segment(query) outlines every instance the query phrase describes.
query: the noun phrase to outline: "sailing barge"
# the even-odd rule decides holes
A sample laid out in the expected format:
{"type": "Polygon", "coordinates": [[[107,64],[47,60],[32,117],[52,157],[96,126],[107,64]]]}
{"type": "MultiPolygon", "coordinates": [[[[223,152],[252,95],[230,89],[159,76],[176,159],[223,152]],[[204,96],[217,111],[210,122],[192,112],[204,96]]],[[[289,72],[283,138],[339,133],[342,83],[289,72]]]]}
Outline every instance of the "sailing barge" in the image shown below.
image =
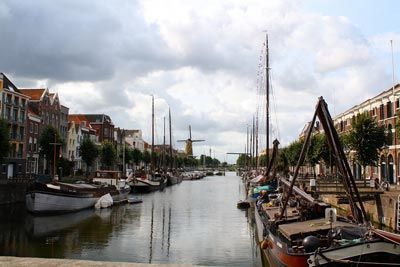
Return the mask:
{"type": "MultiPolygon", "coordinates": [[[[257,233],[263,255],[269,262],[269,266],[294,266],[298,267],[307,266],[400,266],[400,236],[376,229],[372,226],[366,213],[353,177],[325,102],[321,96],[318,102],[314,116],[308,130],[298,163],[293,176],[289,181],[282,177],[272,177],[279,180],[281,190],[266,192],[266,203],[258,203],[255,208],[255,218],[257,226],[257,233]],[[318,118],[324,129],[331,150],[334,156],[339,173],[347,195],[352,212],[351,216],[345,218],[336,215],[336,211],[327,204],[315,198],[294,185],[300,168],[304,161],[316,117],[318,118]]],[[[278,141],[274,145],[274,150],[266,173],[267,177],[275,161],[278,141]]]]}

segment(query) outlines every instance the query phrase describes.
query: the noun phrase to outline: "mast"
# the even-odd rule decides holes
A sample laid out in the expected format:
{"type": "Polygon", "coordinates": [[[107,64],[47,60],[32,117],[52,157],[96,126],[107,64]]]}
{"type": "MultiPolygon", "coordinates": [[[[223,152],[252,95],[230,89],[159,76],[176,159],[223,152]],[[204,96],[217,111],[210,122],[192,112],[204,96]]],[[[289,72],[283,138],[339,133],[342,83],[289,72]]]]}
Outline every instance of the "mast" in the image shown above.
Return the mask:
{"type": "Polygon", "coordinates": [[[253,118],[252,133],[252,167],[254,167],[255,163],[254,165],[255,149],[255,118],[253,114],[253,118]]]}
{"type": "Polygon", "coordinates": [[[163,170],[165,171],[166,166],[165,162],[166,152],[165,145],[166,147],[166,138],[165,131],[166,133],[165,120],[165,115],[164,117],[164,123],[163,127],[164,125],[163,139],[163,143],[162,158],[162,162],[163,170]]]}
{"type": "Polygon", "coordinates": [[[173,165],[172,146],[172,135],[171,118],[171,112],[169,107],[169,141],[170,145],[169,149],[170,163],[170,168],[172,172],[173,165]]]}
{"type": "Polygon", "coordinates": [[[154,163],[155,165],[154,158],[154,95],[152,95],[152,137],[151,154],[151,170],[152,174],[154,170],[154,163]]]}
{"type": "Polygon", "coordinates": [[[248,171],[249,167],[249,153],[250,155],[249,150],[249,125],[247,125],[247,138],[246,147],[245,162],[246,168],[248,171]]]}
{"type": "Polygon", "coordinates": [[[269,118],[269,85],[269,55],[268,38],[268,34],[266,34],[266,165],[270,164],[269,163],[269,123],[270,125],[269,118]]]}
{"type": "Polygon", "coordinates": [[[255,163],[257,171],[258,169],[258,111],[257,114],[255,127],[256,131],[255,129],[255,163]]]}
{"type": "Polygon", "coordinates": [[[252,151],[253,145],[252,147],[253,141],[253,126],[250,130],[250,133],[249,148],[250,155],[249,160],[249,165],[250,169],[252,169],[252,165],[253,149],[252,151]]]}

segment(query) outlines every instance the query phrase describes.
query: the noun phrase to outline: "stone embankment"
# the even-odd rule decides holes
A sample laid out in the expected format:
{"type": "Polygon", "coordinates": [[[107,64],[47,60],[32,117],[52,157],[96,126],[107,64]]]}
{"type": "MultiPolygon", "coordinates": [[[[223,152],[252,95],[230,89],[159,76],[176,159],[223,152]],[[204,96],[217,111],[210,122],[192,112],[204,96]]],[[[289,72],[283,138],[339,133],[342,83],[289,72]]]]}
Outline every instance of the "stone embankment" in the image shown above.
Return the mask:
{"type": "Polygon", "coordinates": [[[181,264],[150,264],[138,263],[116,262],[108,262],[92,261],[84,260],[62,259],[33,258],[21,257],[6,257],[2,256],[4,257],[0,257],[0,267],[23,267],[27,266],[34,267],[40,267],[44,266],[49,267],[78,267],[85,266],[108,267],[190,267],[195,265],[181,264]]]}

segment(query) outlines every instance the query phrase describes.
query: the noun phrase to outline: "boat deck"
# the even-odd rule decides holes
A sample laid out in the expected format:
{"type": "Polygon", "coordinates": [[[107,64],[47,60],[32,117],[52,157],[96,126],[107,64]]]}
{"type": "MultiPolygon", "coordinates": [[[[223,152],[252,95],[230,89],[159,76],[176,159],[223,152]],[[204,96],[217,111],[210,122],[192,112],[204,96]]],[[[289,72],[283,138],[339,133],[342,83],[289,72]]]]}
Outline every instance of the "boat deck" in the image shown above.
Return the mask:
{"type": "MultiPolygon", "coordinates": [[[[283,224],[279,225],[279,229],[282,234],[287,238],[290,240],[295,235],[301,234],[306,235],[313,232],[324,230],[329,230],[331,227],[330,223],[324,218],[320,218],[320,219],[309,220],[305,221],[288,223],[289,224],[283,224]]],[[[332,228],[339,227],[350,226],[354,226],[354,224],[343,222],[337,221],[332,224],[332,228]]]]}
{"type": "MultiPolygon", "coordinates": [[[[266,214],[268,217],[270,221],[274,221],[276,217],[280,215],[280,207],[268,207],[264,205],[263,206],[263,210],[266,214]]],[[[290,220],[299,218],[299,216],[296,208],[288,207],[287,210],[286,218],[290,220]]]]}

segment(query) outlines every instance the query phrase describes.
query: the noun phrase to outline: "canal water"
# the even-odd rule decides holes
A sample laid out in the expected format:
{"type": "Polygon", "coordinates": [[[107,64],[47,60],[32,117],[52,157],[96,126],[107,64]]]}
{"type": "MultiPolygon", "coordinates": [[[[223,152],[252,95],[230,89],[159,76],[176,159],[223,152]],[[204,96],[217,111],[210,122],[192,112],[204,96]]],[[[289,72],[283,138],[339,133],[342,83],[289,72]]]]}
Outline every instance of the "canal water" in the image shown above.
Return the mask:
{"type": "Polygon", "coordinates": [[[244,188],[239,177],[231,172],[224,176],[206,177],[202,180],[186,181],[158,192],[142,195],[143,204],[126,204],[102,210],[86,210],[76,213],[54,216],[44,216],[36,217],[26,213],[24,204],[11,207],[0,207],[0,254],[10,256],[42,257],[149,263],[182,263],[199,265],[236,266],[262,266],[258,248],[254,238],[254,229],[245,211],[236,209],[236,202],[245,195],[244,188]]]}

